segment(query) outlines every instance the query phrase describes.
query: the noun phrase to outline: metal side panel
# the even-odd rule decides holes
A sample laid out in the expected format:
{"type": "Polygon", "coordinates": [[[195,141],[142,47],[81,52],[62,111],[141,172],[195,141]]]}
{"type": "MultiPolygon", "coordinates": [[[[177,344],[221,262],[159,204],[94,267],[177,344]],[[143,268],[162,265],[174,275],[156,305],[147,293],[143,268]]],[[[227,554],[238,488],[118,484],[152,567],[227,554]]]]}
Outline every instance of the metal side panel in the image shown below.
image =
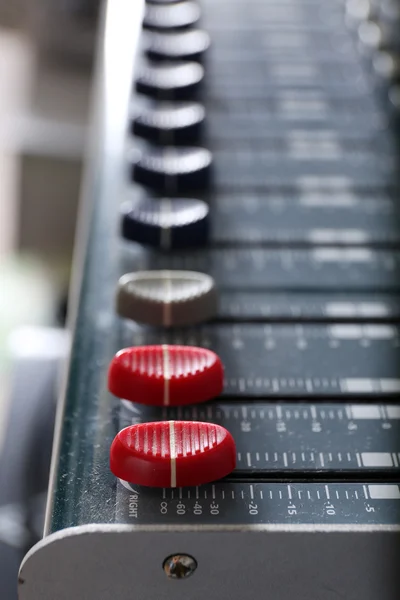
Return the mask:
{"type": "Polygon", "coordinates": [[[193,529],[115,526],[99,526],[93,525],[63,530],[44,539],[27,555],[20,572],[20,600],[130,600],[135,597],[144,600],[229,600],[233,598],[267,598],[271,600],[398,600],[400,585],[400,536],[388,527],[372,531],[367,528],[313,528],[303,526],[284,529],[278,527],[254,528],[202,528],[193,535],[193,529]],[[195,557],[198,567],[188,579],[169,580],[162,567],[164,559],[177,552],[184,552],[195,557]]]}

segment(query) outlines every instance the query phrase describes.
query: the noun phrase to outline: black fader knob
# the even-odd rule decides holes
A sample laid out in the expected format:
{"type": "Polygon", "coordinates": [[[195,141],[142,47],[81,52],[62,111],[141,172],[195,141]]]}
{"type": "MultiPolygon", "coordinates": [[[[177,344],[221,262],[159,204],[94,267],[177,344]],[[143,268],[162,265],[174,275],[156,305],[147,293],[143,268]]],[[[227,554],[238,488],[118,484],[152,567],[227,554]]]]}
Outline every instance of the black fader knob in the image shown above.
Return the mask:
{"type": "Polygon", "coordinates": [[[200,8],[196,3],[188,0],[177,3],[164,5],[157,5],[151,4],[147,5],[143,22],[143,27],[147,29],[159,31],[187,28],[196,24],[200,17],[200,8]]]}
{"type": "Polygon", "coordinates": [[[142,152],[138,151],[133,157],[133,179],[138,183],[166,194],[175,196],[182,193],[204,189],[208,186],[212,159],[212,153],[204,148],[194,147],[174,147],[170,146],[162,148],[153,146],[142,152]]]}
{"type": "Polygon", "coordinates": [[[141,107],[140,112],[133,120],[132,127],[132,132],[136,135],[150,141],[167,145],[187,144],[188,145],[198,142],[205,117],[205,110],[202,105],[194,102],[170,103],[157,102],[157,103],[141,107]]]}
{"type": "Polygon", "coordinates": [[[183,0],[146,0],[146,4],[149,5],[167,5],[180,3],[183,0]]]}
{"type": "Polygon", "coordinates": [[[191,98],[199,87],[204,76],[204,70],[202,66],[194,62],[181,62],[177,63],[164,62],[160,63],[150,63],[146,65],[136,82],[136,88],[137,92],[150,96],[159,100],[174,100],[191,98]]]}
{"type": "Polygon", "coordinates": [[[149,32],[144,39],[144,48],[148,57],[154,60],[189,60],[198,61],[202,59],[203,55],[208,49],[210,45],[210,38],[207,32],[198,29],[188,31],[168,33],[154,32],[149,32]]]}
{"type": "Polygon", "coordinates": [[[143,198],[136,201],[125,203],[122,207],[122,217],[121,230],[124,238],[144,245],[163,249],[167,251],[177,249],[183,249],[203,246],[207,243],[209,230],[209,207],[203,200],[187,198],[143,198]]]}

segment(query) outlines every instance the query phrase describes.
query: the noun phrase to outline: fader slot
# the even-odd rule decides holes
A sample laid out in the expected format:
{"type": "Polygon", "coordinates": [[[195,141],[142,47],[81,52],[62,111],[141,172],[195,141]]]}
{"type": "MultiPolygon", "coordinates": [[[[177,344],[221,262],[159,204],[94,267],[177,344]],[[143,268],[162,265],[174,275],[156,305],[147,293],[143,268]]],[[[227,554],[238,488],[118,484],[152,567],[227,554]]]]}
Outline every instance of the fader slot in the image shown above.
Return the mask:
{"type": "Polygon", "coordinates": [[[382,479],[399,476],[400,449],[400,407],[396,405],[362,405],[291,403],[282,404],[259,402],[248,402],[244,394],[240,403],[222,402],[190,407],[168,408],[156,410],[126,401],[121,412],[119,425],[121,429],[134,423],[161,420],[201,421],[219,424],[226,428],[235,439],[237,451],[236,477],[277,477],[278,472],[282,477],[319,478],[327,477],[351,480],[356,477],[374,476],[382,479]]]}
{"type": "Polygon", "coordinates": [[[151,344],[182,344],[209,348],[219,355],[225,368],[225,382],[223,395],[236,398],[239,403],[245,398],[291,397],[340,398],[363,396],[368,397],[397,396],[400,391],[399,367],[400,363],[400,332],[398,326],[386,324],[333,324],[328,325],[262,324],[220,324],[175,330],[170,332],[141,328],[124,321],[121,328],[120,347],[151,344]]]}
{"type": "Polygon", "coordinates": [[[262,323],[269,321],[295,321],[300,324],[305,321],[346,322],[397,322],[400,317],[400,297],[395,294],[380,294],[374,293],[368,294],[344,292],[334,292],[295,293],[285,294],[281,292],[248,292],[232,290],[220,293],[218,319],[220,321],[238,322],[255,321],[262,323]]]}
{"type": "Polygon", "coordinates": [[[372,293],[388,291],[395,292],[400,290],[400,250],[387,251],[361,247],[314,246],[310,249],[274,249],[237,247],[222,249],[208,249],[178,253],[163,254],[146,251],[133,244],[121,244],[120,275],[134,271],[152,269],[180,269],[204,272],[212,276],[221,292],[225,290],[301,292],[310,291],[323,292],[334,291],[365,292],[372,293]]]}
{"type": "Polygon", "coordinates": [[[357,194],[344,191],[336,194],[319,192],[311,193],[295,193],[291,195],[265,194],[256,191],[242,194],[219,194],[215,201],[211,197],[211,244],[223,243],[238,244],[289,244],[362,246],[381,245],[400,245],[400,209],[394,198],[384,193],[374,195],[357,194]]]}

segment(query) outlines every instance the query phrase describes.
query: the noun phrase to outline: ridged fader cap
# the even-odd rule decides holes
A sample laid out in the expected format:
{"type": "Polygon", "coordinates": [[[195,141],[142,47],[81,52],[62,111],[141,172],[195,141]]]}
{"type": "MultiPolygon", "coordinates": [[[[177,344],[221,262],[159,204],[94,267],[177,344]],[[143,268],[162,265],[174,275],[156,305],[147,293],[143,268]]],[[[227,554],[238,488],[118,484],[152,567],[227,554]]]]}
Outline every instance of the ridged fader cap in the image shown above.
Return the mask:
{"type": "Polygon", "coordinates": [[[124,238],[141,244],[165,250],[181,249],[204,246],[208,242],[209,226],[209,209],[206,203],[202,200],[186,198],[162,198],[158,199],[144,198],[133,203],[129,202],[122,206],[122,215],[121,230],[124,238]]]}
{"type": "Polygon", "coordinates": [[[113,441],[110,452],[110,469],[116,477],[134,484],[153,487],[177,487],[196,486],[220,479],[230,474],[236,466],[236,450],[234,441],[230,433],[221,426],[209,423],[185,421],[165,421],[139,424],[128,427],[119,432],[113,441]]]}
{"type": "Polygon", "coordinates": [[[211,152],[204,148],[196,147],[175,147],[168,146],[147,148],[144,152],[136,151],[132,157],[132,176],[135,182],[168,195],[175,195],[188,192],[203,190],[209,186],[212,158],[211,152]]]}
{"type": "Polygon", "coordinates": [[[148,325],[169,327],[193,325],[206,321],[214,317],[217,311],[217,294],[213,278],[205,274],[191,271],[156,270],[127,274],[119,280],[116,303],[118,315],[148,325]]]}
{"type": "Polygon", "coordinates": [[[195,62],[179,61],[181,62],[165,62],[145,65],[139,74],[136,83],[136,88],[137,92],[161,100],[186,99],[191,97],[199,88],[204,76],[204,68],[199,64],[195,62]]]}
{"type": "Polygon", "coordinates": [[[132,131],[135,135],[143,138],[151,142],[159,143],[164,145],[187,144],[196,143],[200,137],[201,131],[205,118],[205,109],[201,104],[193,102],[158,102],[151,104],[149,103],[141,107],[139,114],[135,115],[132,126],[132,131]]]}
{"type": "Polygon", "coordinates": [[[220,359],[215,353],[207,349],[189,346],[166,345],[157,345],[126,348],[118,352],[113,359],[110,365],[108,377],[108,385],[110,392],[119,398],[151,406],[183,406],[207,401],[221,394],[223,387],[223,367],[220,359]]]}
{"type": "Polygon", "coordinates": [[[187,60],[198,61],[202,59],[203,55],[208,49],[210,45],[210,37],[208,33],[202,30],[196,29],[174,32],[152,32],[145,36],[144,46],[147,56],[154,60],[187,60]]]}
{"type": "Polygon", "coordinates": [[[161,5],[147,4],[143,24],[144,28],[158,30],[168,30],[185,28],[193,26],[200,19],[200,9],[198,4],[189,0],[174,3],[161,5]]]}

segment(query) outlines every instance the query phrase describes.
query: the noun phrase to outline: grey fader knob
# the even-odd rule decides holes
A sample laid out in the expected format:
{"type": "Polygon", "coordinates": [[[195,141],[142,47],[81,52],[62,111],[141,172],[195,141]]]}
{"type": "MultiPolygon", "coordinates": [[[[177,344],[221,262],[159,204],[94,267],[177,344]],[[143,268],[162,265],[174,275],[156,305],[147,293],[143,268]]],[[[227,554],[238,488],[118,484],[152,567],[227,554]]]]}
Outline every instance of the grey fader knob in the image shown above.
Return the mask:
{"type": "Polygon", "coordinates": [[[157,270],[126,274],[119,281],[117,296],[117,311],[120,316],[131,319],[137,322],[157,326],[170,327],[192,325],[206,321],[214,317],[217,310],[217,297],[215,283],[212,277],[198,272],[186,271],[157,270]]]}

